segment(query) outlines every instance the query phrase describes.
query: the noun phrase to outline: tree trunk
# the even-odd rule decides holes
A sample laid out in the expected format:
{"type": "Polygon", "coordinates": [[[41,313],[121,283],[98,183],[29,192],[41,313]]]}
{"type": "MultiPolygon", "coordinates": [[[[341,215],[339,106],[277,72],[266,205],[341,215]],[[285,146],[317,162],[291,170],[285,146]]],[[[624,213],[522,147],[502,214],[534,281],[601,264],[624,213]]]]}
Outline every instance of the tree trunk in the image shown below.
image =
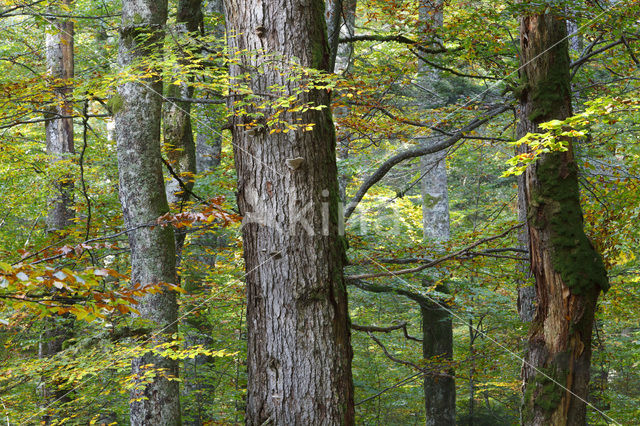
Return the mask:
{"type": "MultiPolygon", "coordinates": [[[[434,153],[420,158],[421,182],[421,189],[423,208],[423,233],[426,244],[436,245],[448,240],[450,236],[450,225],[445,152],[434,153]]],[[[445,301],[438,302],[429,301],[421,305],[421,310],[423,329],[423,359],[428,360],[436,359],[440,362],[451,362],[453,357],[453,344],[452,319],[445,301]]],[[[448,425],[455,424],[455,378],[425,374],[424,379],[424,388],[426,425],[448,425]]],[[[432,40],[434,31],[443,25],[443,2],[439,0],[421,2],[419,13],[421,25],[424,31],[423,38],[432,40]]],[[[432,87],[439,77],[439,73],[420,60],[418,66],[419,78],[421,87],[432,87]]],[[[445,293],[448,291],[446,284],[438,285],[437,291],[445,293]]],[[[429,101],[423,97],[421,101],[424,110],[428,108],[429,101]]],[[[422,285],[429,286],[433,284],[433,280],[425,279],[422,285]]],[[[452,376],[454,371],[448,371],[452,376]]],[[[423,144],[429,143],[422,140],[423,144]]]]}
{"type": "MultiPolygon", "coordinates": [[[[169,164],[185,186],[191,191],[194,183],[194,176],[196,172],[196,151],[191,119],[191,103],[173,100],[164,104],[163,119],[163,130],[164,142],[169,164]]],[[[197,31],[202,23],[201,0],[180,0],[178,4],[177,22],[174,31],[178,46],[181,64],[188,65],[189,60],[188,55],[189,46],[185,47],[188,34],[197,31]]],[[[184,191],[177,179],[171,175],[166,187],[167,197],[169,204],[182,204],[188,200],[190,196],[188,192],[184,191]]],[[[193,97],[194,89],[192,85],[193,80],[190,76],[187,82],[182,82],[178,85],[170,84],[167,89],[167,98],[189,99],[193,97]]],[[[177,245],[179,251],[185,236],[181,236],[177,245]]],[[[180,209],[184,206],[180,205],[180,209]]]]}
{"type": "MultiPolygon", "coordinates": [[[[50,23],[47,29],[46,38],[46,51],[47,73],[51,80],[54,104],[47,115],[45,123],[47,152],[56,160],[60,160],[74,153],[74,140],[73,121],[70,117],[73,113],[73,105],[71,99],[72,88],[70,82],[74,75],[74,25],[73,21],[53,17],[47,19],[50,23]]],[[[49,210],[47,218],[47,228],[49,232],[58,232],[69,226],[74,215],[72,208],[73,200],[73,184],[71,180],[63,177],[56,184],[56,195],[49,210]]],[[[64,0],[63,3],[67,9],[71,7],[73,0],[64,0]]]]}
{"type": "MultiPolygon", "coordinates": [[[[527,205],[531,267],[536,283],[537,309],[530,329],[528,351],[522,373],[524,384],[522,423],[528,425],[586,425],[586,411],[591,353],[591,339],[596,303],[600,291],[608,288],[607,275],[600,256],[585,235],[579,199],[577,173],[570,140],[568,151],[545,154],[526,170],[524,176],[524,192],[527,205]]],[[[521,93],[519,135],[538,131],[538,124],[552,119],[561,120],[571,115],[571,101],[568,47],[566,25],[563,19],[552,14],[532,14],[521,18],[520,27],[521,49],[521,76],[524,89],[521,93]]]]}
{"type": "MultiPolygon", "coordinates": [[[[244,217],[243,232],[245,266],[247,271],[248,385],[246,420],[249,425],[276,424],[349,425],[354,423],[353,387],[351,376],[352,354],[346,292],[342,269],[345,262],[343,242],[338,232],[338,193],[334,129],[329,108],[301,113],[284,112],[281,117],[288,122],[313,123],[312,131],[293,130],[288,133],[271,133],[272,128],[245,129],[252,119],[231,103],[234,120],[232,131],[238,182],[238,205],[244,217]]],[[[325,70],[329,69],[329,52],[322,0],[285,1],[278,4],[253,0],[226,0],[227,24],[231,52],[249,51],[230,67],[232,85],[245,82],[256,93],[269,93],[273,84],[281,86],[285,96],[294,92],[299,82],[290,79],[281,62],[297,60],[302,66],[325,70]],[[257,67],[261,70],[245,81],[243,75],[257,67]],[[277,61],[259,52],[283,55],[277,61]]],[[[324,106],[330,105],[327,91],[312,90],[298,96],[301,101],[324,106]]]]}
{"type": "MultiPolygon", "coordinates": [[[[72,117],[73,112],[71,79],[74,75],[74,21],[51,17],[48,22],[45,41],[47,72],[53,97],[53,103],[45,117],[46,148],[54,163],[74,154],[74,134],[72,117]]],[[[73,182],[70,177],[64,175],[55,182],[55,197],[51,202],[47,217],[47,233],[60,234],[71,224],[74,216],[73,205],[73,182]]],[[[51,357],[62,351],[64,342],[72,336],[73,318],[68,315],[55,315],[44,322],[45,328],[39,350],[39,357],[51,357]]],[[[48,407],[57,407],[69,401],[68,388],[62,386],[57,382],[45,383],[43,387],[44,399],[48,407]]],[[[52,416],[48,409],[43,419],[45,424],[49,424],[53,417],[65,417],[63,416],[52,416]]],[[[63,0],[64,10],[69,10],[73,0],[63,0]]],[[[52,15],[60,12],[60,8],[52,8],[52,15]]]]}
{"type": "MultiPolygon", "coordinates": [[[[453,353],[452,319],[447,306],[429,301],[421,304],[421,312],[423,324],[423,358],[442,366],[452,361],[453,353]]],[[[424,377],[424,388],[426,419],[426,425],[455,425],[456,411],[455,403],[456,397],[454,377],[445,377],[441,375],[431,375],[427,373],[424,377]]],[[[445,367],[445,372],[452,375],[453,371],[445,367]]],[[[447,290],[438,287],[438,291],[447,290]]]]}
{"type": "MultiPolygon", "coordinates": [[[[121,85],[112,102],[115,118],[117,149],[119,169],[120,195],[125,225],[129,228],[152,223],[169,211],[164,187],[160,149],[160,132],[162,101],[162,78],[156,73],[151,77],[146,77],[121,85]]],[[[131,425],[180,425],[179,383],[168,378],[179,374],[177,361],[148,354],[132,361],[133,375],[142,375],[151,368],[155,376],[147,383],[138,383],[139,388],[132,391],[131,416],[131,425]]],[[[167,1],[141,0],[130,0],[123,3],[122,22],[119,53],[119,63],[122,68],[135,67],[129,71],[135,73],[143,71],[135,68],[139,61],[149,60],[152,55],[162,56],[162,43],[167,14],[167,1]]],[[[146,226],[128,232],[131,255],[131,282],[146,285],[156,283],[176,283],[174,234],[171,227],[146,226]]],[[[157,344],[168,341],[177,329],[177,306],[175,293],[167,291],[161,293],[144,295],[137,306],[142,318],[150,323],[155,332],[151,343],[157,344]]]]}

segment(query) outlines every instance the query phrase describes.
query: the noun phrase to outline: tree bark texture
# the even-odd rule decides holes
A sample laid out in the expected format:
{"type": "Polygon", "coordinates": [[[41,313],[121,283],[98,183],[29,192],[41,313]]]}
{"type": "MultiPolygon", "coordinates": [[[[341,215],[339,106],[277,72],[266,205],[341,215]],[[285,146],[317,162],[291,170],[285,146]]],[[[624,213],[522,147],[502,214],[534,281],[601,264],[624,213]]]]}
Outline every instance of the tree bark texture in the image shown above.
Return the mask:
{"type": "MultiPolygon", "coordinates": [[[[586,411],[591,353],[591,336],[597,299],[600,291],[608,289],[608,279],[602,260],[584,233],[582,215],[579,199],[577,173],[570,140],[568,151],[544,154],[524,172],[524,194],[527,204],[531,266],[535,281],[536,295],[538,303],[534,319],[530,329],[528,351],[522,373],[524,390],[522,423],[526,425],[586,425],[586,411]]],[[[532,14],[522,17],[520,22],[522,91],[520,95],[520,120],[518,130],[519,135],[539,131],[538,124],[553,119],[561,120],[571,115],[571,101],[568,46],[566,24],[560,17],[549,14],[532,14]]]]}
{"type": "MultiPolygon", "coordinates": [[[[52,17],[48,19],[49,24],[46,33],[46,54],[47,72],[50,82],[54,103],[51,107],[45,123],[47,152],[53,157],[54,161],[59,160],[74,153],[74,135],[72,115],[73,111],[71,79],[74,75],[74,21],[52,17]]],[[[73,199],[73,182],[68,178],[63,177],[56,184],[56,195],[49,210],[47,218],[47,228],[49,232],[61,231],[71,224],[74,213],[72,209],[73,199]]],[[[68,8],[72,5],[72,0],[64,0],[63,4],[68,8]]]]}
{"type": "MultiPolygon", "coordinates": [[[[423,233],[426,244],[435,245],[448,240],[450,236],[450,221],[447,182],[446,159],[446,151],[420,156],[421,185],[423,220],[423,233]]],[[[453,337],[452,320],[449,308],[444,301],[427,301],[421,305],[421,310],[423,329],[423,358],[436,364],[452,362],[453,354],[453,337]]],[[[456,414],[456,396],[454,372],[447,368],[450,378],[439,375],[424,374],[424,387],[426,425],[448,425],[455,424],[456,414]]],[[[422,39],[433,39],[434,30],[439,30],[443,23],[443,2],[439,0],[426,0],[420,2],[419,13],[420,22],[424,32],[422,39]]],[[[418,66],[419,80],[421,87],[432,87],[439,78],[439,73],[420,60],[418,66]]],[[[429,101],[423,97],[421,103],[424,109],[428,109],[429,101]]],[[[433,284],[432,280],[426,278],[422,285],[429,286],[433,284]]],[[[438,291],[447,292],[446,285],[439,285],[438,291]]],[[[426,146],[426,140],[421,143],[426,146]]]]}
{"type": "MultiPolygon", "coordinates": [[[[248,381],[246,420],[249,425],[275,424],[280,425],[349,425],[354,423],[353,388],[351,374],[352,353],[345,284],[342,271],[345,261],[344,245],[338,230],[338,192],[334,129],[329,106],[329,93],[312,89],[299,98],[327,108],[299,113],[284,112],[282,117],[290,122],[314,123],[313,130],[270,134],[270,128],[245,129],[252,119],[230,104],[235,120],[232,131],[238,182],[238,205],[244,217],[243,232],[245,266],[247,271],[248,381]]],[[[323,0],[282,1],[277,3],[260,0],[226,0],[228,34],[231,52],[249,50],[230,69],[233,84],[247,83],[254,93],[269,93],[272,85],[282,86],[285,95],[294,91],[299,83],[288,78],[286,61],[297,60],[302,66],[325,70],[330,68],[323,0]],[[282,56],[276,60],[259,52],[275,53],[282,56]],[[243,75],[248,71],[252,74],[244,80],[243,75]]]]}
{"type": "MultiPolygon", "coordinates": [[[[160,149],[160,129],[162,110],[162,87],[161,76],[157,75],[122,84],[111,102],[115,117],[115,128],[119,169],[120,199],[123,211],[125,226],[129,228],[152,223],[169,211],[164,185],[160,149]]],[[[128,0],[123,2],[119,52],[119,65],[133,74],[146,68],[153,55],[161,56],[167,12],[167,0],[128,0]]],[[[139,384],[144,388],[134,390],[131,395],[130,416],[132,425],[180,425],[179,385],[177,381],[167,379],[178,375],[178,361],[147,354],[132,361],[132,371],[134,375],[144,374],[150,363],[155,376],[149,384],[139,384]]],[[[147,226],[128,232],[131,255],[131,282],[144,285],[176,282],[174,235],[171,227],[147,226]]],[[[143,320],[148,321],[154,331],[153,344],[166,342],[177,329],[177,306],[175,293],[167,291],[157,294],[149,294],[141,298],[137,307],[143,320]]]]}

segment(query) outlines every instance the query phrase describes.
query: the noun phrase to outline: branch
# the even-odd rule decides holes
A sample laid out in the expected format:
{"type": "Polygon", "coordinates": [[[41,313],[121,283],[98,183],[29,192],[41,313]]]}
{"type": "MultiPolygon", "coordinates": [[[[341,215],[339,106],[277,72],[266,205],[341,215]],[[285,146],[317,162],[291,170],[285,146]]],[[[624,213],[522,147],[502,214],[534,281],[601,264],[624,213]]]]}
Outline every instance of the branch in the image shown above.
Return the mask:
{"type": "Polygon", "coordinates": [[[420,147],[404,151],[394,155],[383,163],[377,170],[364,181],[347,207],[344,217],[345,221],[350,217],[359,203],[371,187],[378,182],[396,165],[406,160],[442,151],[450,147],[463,138],[464,133],[471,131],[483,125],[496,116],[510,109],[511,105],[503,105],[488,113],[485,117],[476,119],[448,138],[440,142],[433,145],[420,147]]]}
{"type": "MultiPolygon", "coordinates": [[[[390,264],[397,264],[401,265],[403,264],[426,263],[433,262],[433,259],[422,257],[412,257],[408,258],[390,258],[368,259],[363,259],[352,264],[353,265],[366,265],[375,263],[390,264]]],[[[528,254],[528,250],[519,248],[496,248],[494,249],[489,249],[477,252],[470,252],[469,255],[474,256],[489,256],[494,255],[497,253],[512,252],[528,254]]]]}
{"type": "Polygon", "coordinates": [[[346,276],[347,279],[354,280],[358,280],[382,277],[392,277],[404,274],[415,273],[434,266],[438,264],[469,253],[474,248],[487,242],[502,238],[514,230],[525,225],[521,223],[511,227],[500,234],[494,236],[481,239],[459,250],[417,267],[393,271],[346,276]]]}
{"type": "Polygon", "coordinates": [[[580,66],[586,62],[591,58],[620,44],[624,44],[623,37],[621,39],[611,43],[601,48],[584,55],[572,63],[571,62],[570,68],[575,68],[572,73],[571,78],[572,80],[580,66]]]}
{"type": "Polygon", "coordinates": [[[418,303],[422,307],[427,308],[434,303],[426,297],[418,293],[403,289],[390,286],[386,286],[378,285],[357,279],[351,279],[347,276],[346,278],[347,284],[355,286],[365,291],[376,293],[392,293],[406,297],[418,303]]]}
{"type": "Polygon", "coordinates": [[[422,339],[415,338],[409,335],[407,329],[407,325],[408,324],[405,322],[387,327],[367,326],[359,325],[351,322],[351,328],[359,331],[363,331],[368,333],[373,332],[385,332],[385,333],[400,329],[402,329],[404,333],[405,338],[418,342],[422,342],[422,339]]]}
{"type": "Polygon", "coordinates": [[[193,103],[200,104],[219,104],[224,105],[227,101],[223,99],[218,99],[196,98],[189,98],[171,97],[167,97],[166,100],[173,102],[193,103]]]}
{"type": "Polygon", "coordinates": [[[486,80],[502,81],[503,79],[498,77],[494,77],[478,75],[467,74],[438,64],[428,60],[422,55],[412,49],[408,49],[419,59],[431,67],[435,68],[439,70],[448,72],[455,75],[462,77],[479,79],[486,80]]]}
{"type": "Polygon", "coordinates": [[[441,47],[436,49],[432,48],[428,48],[421,45],[416,41],[409,38],[403,35],[386,35],[367,34],[363,35],[360,35],[348,37],[340,38],[339,43],[349,43],[361,41],[370,41],[393,42],[411,45],[425,53],[434,54],[445,53],[449,51],[457,51],[462,49],[460,48],[451,50],[441,47]]]}
{"type": "Polygon", "coordinates": [[[397,358],[389,353],[386,348],[379,339],[376,338],[371,332],[367,332],[370,338],[374,340],[381,348],[386,357],[392,361],[396,363],[408,366],[413,368],[419,371],[423,371],[424,369],[417,365],[409,361],[407,361],[397,358]]]}

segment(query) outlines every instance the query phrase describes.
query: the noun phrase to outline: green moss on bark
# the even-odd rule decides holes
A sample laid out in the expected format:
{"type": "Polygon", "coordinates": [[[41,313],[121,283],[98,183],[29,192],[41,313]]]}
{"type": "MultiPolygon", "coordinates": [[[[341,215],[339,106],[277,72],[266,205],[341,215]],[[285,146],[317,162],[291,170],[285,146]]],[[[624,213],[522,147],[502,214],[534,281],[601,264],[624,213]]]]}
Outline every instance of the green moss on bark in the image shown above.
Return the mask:
{"type": "Polygon", "coordinates": [[[110,110],[112,115],[114,115],[122,109],[123,103],[123,99],[120,95],[116,93],[108,100],[107,105],[110,110]]]}
{"type": "Polygon", "coordinates": [[[523,424],[532,419],[537,407],[546,413],[552,413],[562,401],[566,384],[566,378],[569,373],[567,369],[569,356],[565,351],[556,356],[550,367],[540,370],[533,379],[533,380],[527,384],[524,394],[523,424]]]}
{"type": "Polygon", "coordinates": [[[553,48],[550,53],[544,54],[549,56],[549,62],[548,69],[543,78],[530,85],[525,86],[530,90],[531,101],[534,107],[528,117],[532,121],[547,118],[549,114],[557,110],[558,105],[564,103],[570,95],[570,60],[567,47],[568,41],[565,39],[553,48]]]}
{"type": "Polygon", "coordinates": [[[532,195],[535,220],[531,221],[532,225],[538,227],[548,225],[550,229],[550,239],[553,267],[561,276],[564,282],[574,294],[581,294],[596,286],[605,292],[609,287],[607,275],[602,259],[595,249],[584,232],[582,215],[582,211],[579,203],[579,193],[576,168],[574,162],[568,163],[565,159],[565,153],[553,153],[547,155],[538,162],[537,169],[538,180],[537,191],[532,195]]]}

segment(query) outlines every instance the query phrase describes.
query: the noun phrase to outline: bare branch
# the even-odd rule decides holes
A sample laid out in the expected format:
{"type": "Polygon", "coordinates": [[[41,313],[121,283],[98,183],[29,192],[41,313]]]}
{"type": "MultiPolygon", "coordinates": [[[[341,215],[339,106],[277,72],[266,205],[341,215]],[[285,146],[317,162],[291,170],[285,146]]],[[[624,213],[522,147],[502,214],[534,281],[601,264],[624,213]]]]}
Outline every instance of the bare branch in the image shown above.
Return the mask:
{"type": "Polygon", "coordinates": [[[383,163],[377,170],[364,181],[353,198],[347,206],[344,217],[346,221],[352,214],[359,203],[367,192],[373,185],[381,180],[394,166],[406,160],[442,151],[450,147],[463,138],[464,134],[473,130],[481,126],[497,116],[510,109],[511,105],[503,105],[489,112],[486,116],[477,119],[468,124],[450,137],[430,146],[423,146],[398,153],[394,155],[383,163]]]}
{"type": "Polygon", "coordinates": [[[407,325],[408,324],[405,322],[387,327],[367,326],[359,325],[351,322],[351,328],[359,331],[363,331],[368,333],[373,332],[385,332],[385,333],[400,329],[403,329],[404,335],[408,340],[412,340],[418,342],[422,342],[422,339],[420,339],[413,337],[408,334],[407,325]]]}
{"type": "Polygon", "coordinates": [[[474,248],[482,244],[504,237],[514,230],[525,225],[521,223],[513,226],[498,235],[481,239],[459,250],[422,265],[412,268],[404,269],[396,271],[389,271],[356,275],[346,276],[347,279],[354,280],[359,280],[382,277],[396,276],[404,274],[415,273],[434,266],[438,264],[469,253],[474,248]]]}

